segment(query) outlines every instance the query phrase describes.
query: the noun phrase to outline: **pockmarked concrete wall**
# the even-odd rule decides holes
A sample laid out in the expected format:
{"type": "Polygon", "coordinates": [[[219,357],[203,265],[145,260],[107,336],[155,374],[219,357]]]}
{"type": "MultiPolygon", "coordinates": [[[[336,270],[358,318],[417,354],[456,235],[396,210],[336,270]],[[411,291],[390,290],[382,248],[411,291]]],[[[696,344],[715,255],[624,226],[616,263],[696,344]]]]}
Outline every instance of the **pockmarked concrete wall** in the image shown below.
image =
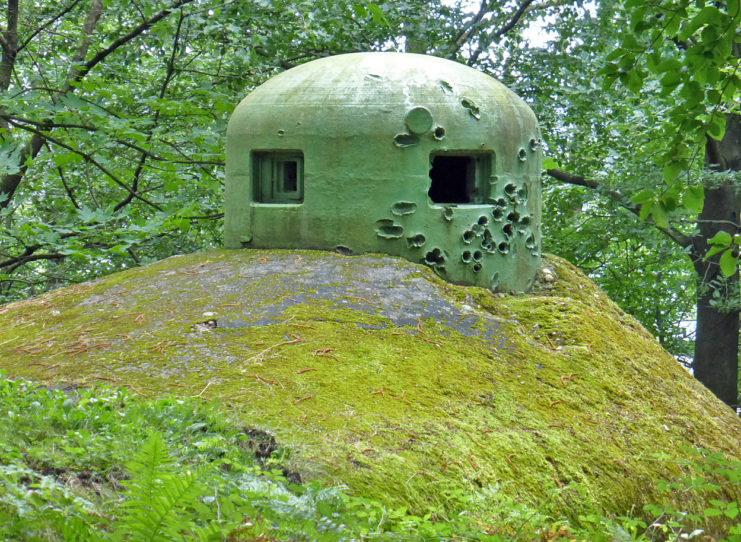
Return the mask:
{"type": "Polygon", "coordinates": [[[400,53],[355,53],[316,60],[284,72],[258,87],[238,105],[228,125],[225,238],[227,248],[303,248],[338,250],[344,253],[376,252],[396,255],[431,266],[439,275],[452,282],[508,291],[527,290],[535,275],[540,258],[540,205],[541,141],[535,116],[524,102],[495,79],[469,67],[440,58],[400,53]]]}

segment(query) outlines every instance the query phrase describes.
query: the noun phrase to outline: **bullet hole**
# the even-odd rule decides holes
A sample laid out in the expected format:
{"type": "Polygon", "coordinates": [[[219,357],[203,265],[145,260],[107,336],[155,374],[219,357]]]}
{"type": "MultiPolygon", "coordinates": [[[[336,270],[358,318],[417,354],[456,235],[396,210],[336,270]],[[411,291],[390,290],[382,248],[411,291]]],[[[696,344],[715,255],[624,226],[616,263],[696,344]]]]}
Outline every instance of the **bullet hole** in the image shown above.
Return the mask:
{"type": "Polygon", "coordinates": [[[503,233],[508,237],[511,237],[513,233],[513,229],[511,224],[505,224],[502,229],[503,233]]]}
{"type": "Polygon", "coordinates": [[[461,256],[461,260],[465,263],[470,263],[472,260],[472,253],[469,251],[464,251],[461,256]]]}
{"type": "Polygon", "coordinates": [[[509,196],[513,196],[515,195],[517,190],[517,186],[516,185],[512,183],[508,183],[505,187],[504,189],[505,193],[509,196]]]}
{"type": "Polygon", "coordinates": [[[495,207],[492,212],[493,217],[495,221],[501,221],[504,215],[504,209],[501,207],[495,207]]]}
{"type": "Polygon", "coordinates": [[[353,250],[348,247],[342,245],[339,245],[335,246],[334,251],[340,254],[347,256],[349,256],[353,254],[353,250]]]}
{"type": "Polygon", "coordinates": [[[471,227],[471,231],[477,236],[483,235],[484,227],[477,223],[471,227]]]}
{"type": "Polygon", "coordinates": [[[379,81],[383,80],[383,76],[376,74],[368,73],[370,74],[366,74],[365,77],[372,80],[379,81]]]}
{"type": "Polygon", "coordinates": [[[529,142],[529,146],[531,151],[535,152],[539,147],[540,145],[539,141],[533,138],[531,138],[529,142]]]}
{"type": "Polygon", "coordinates": [[[501,242],[500,242],[497,248],[501,254],[506,254],[510,251],[510,246],[508,242],[504,241],[503,241],[501,242]]]}
{"type": "Polygon", "coordinates": [[[496,205],[497,205],[503,208],[507,206],[507,200],[504,198],[500,198],[496,200],[496,205]]]}
{"type": "Polygon", "coordinates": [[[482,260],[483,254],[481,251],[475,251],[473,254],[473,259],[478,262],[482,260]]]}
{"type": "Polygon", "coordinates": [[[518,158],[520,162],[525,162],[527,159],[527,154],[524,148],[521,148],[518,152],[518,158]]]}
{"type": "Polygon", "coordinates": [[[448,207],[446,207],[443,211],[443,217],[447,222],[451,222],[452,221],[454,217],[454,213],[452,208],[448,207]]]}
{"type": "Polygon", "coordinates": [[[419,143],[419,136],[413,134],[401,133],[394,136],[394,143],[397,147],[402,148],[406,148],[414,146],[419,143]]]}
{"type": "Polygon", "coordinates": [[[531,234],[526,238],[525,243],[526,248],[527,248],[531,250],[535,249],[537,246],[534,235],[531,234]]]}
{"type": "Polygon", "coordinates": [[[420,248],[425,244],[426,240],[425,236],[421,234],[417,234],[407,238],[407,241],[409,248],[420,248]]]}
{"type": "Polygon", "coordinates": [[[490,290],[494,290],[498,287],[500,279],[498,273],[494,273],[492,276],[490,286],[490,290]]]}
{"type": "Polygon", "coordinates": [[[481,244],[482,248],[487,251],[492,251],[493,247],[493,240],[491,232],[487,229],[488,230],[485,230],[483,238],[481,244]]]}
{"type": "Polygon", "coordinates": [[[471,116],[477,120],[481,118],[480,110],[478,106],[472,99],[465,97],[461,98],[461,105],[466,108],[471,116]]]}
{"type": "Polygon", "coordinates": [[[401,216],[413,214],[416,211],[417,205],[416,203],[404,201],[400,201],[393,204],[391,210],[392,213],[398,216],[401,216]]]}
{"type": "Polygon", "coordinates": [[[443,265],[445,261],[445,257],[442,252],[439,248],[434,248],[434,249],[426,253],[425,257],[425,261],[428,265],[435,266],[439,266],[443,265]]]}
{"type": "Polygon", "coordinates": [[[522,217],[520,221],[520,225],[524,228],[525,228],[529,227],[531,223],[531,218],[528,216],[524,216],[526,217],[522,217]]]}
{"type": "Polygon", "coordinates": [[[520,218],[520,214],[516,211],[512,211],[507,215],[507,219],[511,222],[518,222],[520,218]]]}
{"type": "Polygon", "coordinates": [[[468,230],[463,233],[463,242],[467,244],[470,244],[475,237],[475,233],[470,230],[468,230]]]}
{"type": "Polygon", "coordinates": [[[481,271],[483,267],[482,264],[478,263],[475,263],[472,267],[473,271],[477,273],[481,271]]]}
{"type": "Polygon", "coordinates": [[[526,201],[528,194],[527,186],[523,185],[517,192],[517,197],[520,198],[523,202],[526,201]]]}
{"type": "Polygon", "coordinates": [[[403,227],[393,222],[393,220],[387,219],[383,219],[376,221],[375,229],[377,236],[386,239],[396,239],[401,237],[403,233],[403,227]]]}
{"type": "Polygon", "coordinates": [[[442,80],[439,81],[440,86],[444,92],[449,94],[453,92],[453,88],[451,84],[446,81],[442,80]]]}
{"type": "Polygon", "coordinates": [[[433,132],[433,138],[439,141],[445,138],[446,132],[445,128],[441,126],[437,126],[433,132]]]}
{"type": "Polygon", "coordinates": [[[283,129],[278,129],[277,133],[280,137],[281,136],[285,135],[285,130],[283,129]]]}
{"type": "Polygon", "coordinates": [[[488,223],[488,218],[485,216],[480,216],[478,220],[478,224],[482,226],[486,226],[488,223]]]}

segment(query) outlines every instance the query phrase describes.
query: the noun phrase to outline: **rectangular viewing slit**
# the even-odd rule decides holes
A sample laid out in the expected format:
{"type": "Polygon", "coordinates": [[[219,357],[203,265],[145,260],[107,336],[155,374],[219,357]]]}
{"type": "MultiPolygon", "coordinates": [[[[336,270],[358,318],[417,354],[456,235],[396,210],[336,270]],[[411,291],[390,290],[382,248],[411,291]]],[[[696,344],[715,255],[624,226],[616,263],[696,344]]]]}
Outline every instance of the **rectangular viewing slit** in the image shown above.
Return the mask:
{"type": "Polygon", "coordinates": [[[488,153],[456,153],[433,154],[430,158],[430,187],[427,193],[433,203],[446,204],[483,204],[488,196],[489,178],[491,174],[492,155],[488,153]]]}
{"type": "Polygon", "coordinates": [[[299,151],[254,151],[252,155],[253,165],[253,201],[260,203],[271,203],[278,204],[282,203],[297,204],[303,202],[304,192],[304,186],[303,179],[304,171],[303,153],[299,151]]]}

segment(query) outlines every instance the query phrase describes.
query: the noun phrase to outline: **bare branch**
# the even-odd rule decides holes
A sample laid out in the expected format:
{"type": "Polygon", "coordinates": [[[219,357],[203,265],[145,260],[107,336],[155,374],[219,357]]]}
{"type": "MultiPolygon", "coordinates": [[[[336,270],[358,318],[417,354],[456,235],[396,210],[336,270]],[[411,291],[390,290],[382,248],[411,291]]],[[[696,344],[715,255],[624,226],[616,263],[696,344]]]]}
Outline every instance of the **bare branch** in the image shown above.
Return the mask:
{"type": "Polygon", "coordinates": [[[498,39],[502,37],[511,30],[515,27],[521,18],[526,12],[528,8],[535,0],[524,0],[510,20],[500,29],[493,33],[492,37],[492,41],[498,39]]]}
{"type": "MultiPolygon", "coordinates": [[[[43,146],[45,140],[42,134],[38,131],[24,147],[20,154],[20,167],[18,172],[11,174],[4,175],[0,180],[0,195],[8,196],[2,201],[0,201],[0,208],[6,208],[10,203],[28,168],[30,161],[37,156],[43,146]]],[[[19,125],[11,122],[15,126],[19,125]]]]}
{"type": "Polygon", "coordinates": [[[2,48],[3,52],[2,59],[0,59],[0,90],[4,91],[9,88],[16,57],[18,37],[17,31],[18,19],[18,0],[9,0],[6,13],[7,23],[7,28],[2,36],[3,42],[2,48]]]}
{"type": "MultiPolygon", "coordinates": [[[[160,211],[164,210],[160,206],[144,198],[135,191],[99,162],[91,155],[72,147],[61,141],[30,126],[21,124],[11,120],[12,125],[35,134],[33,140],[39,138],[39,146],[43,145],[46,140],[56,145],[66,149],[82,157],[83,159],[97,168],[114,182],[125,190],[133,195],[133,197],[160,211]]],[[[2,184],[0,184],[0,193],[2,193],[2,184]]],[[[2,204],[7,204],[8,200],[2,204]]]]}
{"type": "Polygon", "coordinates": [[[76,80],[78,81],[85,77],[97,64],[101,62],[121,46],[137,37],[161,20],[169,15],[176,9],[184,5],[194,1],[195,0],[178,0],[171,6],[161,11],[139,25],[123,36],[115,40],[110,46],[96,54],[92,59],[85,63],[83,67],[76,72],[76,80]]]}
{"type": "MultiPolygon", "coordinates": [[[[177,27],[173,41],[171,54],[167,64],[167,70],[159,94],[159,98],[163,99],[167,91],[168,86],[174,76],[175,59],[180,38],[184,16],[181,8],[177,27]]],[[[148,152],[142,152],[131,182],[132,190],[125,198],[115,205],[114,212],[116,212],[127,205],[131,202],[138,188],[139,182],[149,154],[148,152]]],[[[154,126],[158,125],[160,117],[160,110],[158,109],[155,114],[154,119],[154,126]]],[[[147,137],[147,142],[150,142],[152,138],[152,130],[147,137]]]]}
{"type": "MultiPolygon", "coordinates": [[[[556,169],[547,169],[546,174],[561,182],[584,187],[592,189],[607,197],[625,209],[640,217],[641,205],[634,203],[619,190],[602,186],[598,181],[593,180],[589,180],[582,176],[566,172],[556,169]]],[[[686,248],[692,245],[692,239],[677,229],[670,226],[666,228],[658,225],[649,218],[647,222],[651,224],[658,230],[680,246],[686,248]]]]}
{"type": "Polygon", "coordinates": [[[65,258],[65,255],[52,253],[40,254],[35,254],[41,247],[41,245],[34,245],[25,248],[24,252],[19,255],[12,257],[0,262],[0,269],[3,269],[6,273],[10,272],[23,265],[32,261],[47,260],[60,260],[65,258]]]}
{"type": "Polygon", "coordinates": [[[499,39],[515,27],[521,18],[526,12],[528,8],[535,0],[523,0],[523,1],[507,23],[504,24],[500,29],[488,34],[485,40],[481,40],[475,52],[471,56],[468,62],[471,65],[475,64],[485,47],[494,41],[499,39]]]}
{"type": "Polygon", "coordinates": [[[478,11],[470,21],[462,27],[453,43],[448,51],[444,56],[449,59],[452,59],[457,53],[473,35],[479,26],[484,16],[489,12],[490,8],[489,4],[487,0],[482,0],[478,11]]]}
{"type": "Polygon", "coordinates": [[[83,38],[77,50],[73,56],[72,60],[65,84],[62,91],[63,94],[70,90],[73,82],[79,82],[81,78],[78,78],[79,64],[86,58],[92,39],[92,35],[103,12],[103,0],[91,0],[91,5],[84,23],[82,27],[83,38]]]}
{"type": "MultiPolygon", "coordinates": [[[[55,128],[72,129],[78,129],[92,132],[105,131],[105,129],[92,125],[69,123],[59,123],[51,121],[37,121],[16,115],[11,115],[0,113],[0,120],[13,121],[38,127],[42,130],[50,130],[55,128]]],[[[145,155],[153,160],[174,163],[204,165],[214,165],[223,166],[225,162],[218,160],[194,160],[188,159],[176,160],[160,156],[138,145],[116,137],[111,137],[115,142],[145,155]]]]}
{"type": "Polygon", "coordinates": [[[38,34],[58,20],[69,12],[77,6],[81,0],[74,0],[71,4],[64,9],[48,21],[40,26],[27,38],[23,42],[18,48],[17,51],[19,52],[25,48],[38,34]]]}
{"type": "MultiPolygon", "coordinates": [[[[57,171],[63,186],[74,208],[79,210],[80,207],[77,201],[73,192],[67,183],[62,166],[57,166],[57,171]]],[[[51,148],[48,142],[45,142],[45,147],[51,152],[51,148]]]]}
{"type": "MultiPolygon", "coordinates": [[[[19,169],[16,173],[5,175],[0,179],[0,194],[7,196],[5,200],[0,202],[0,208],[7,207],[25,175],[30,163],[38,154],[49,137],[38,130],[26,128],[34,134],[21,153],[19,169]]],[[[18,0],[10,0],[8,10],[8,30],[6,34],[6,41],[11,42],[13,49],[13,55],[4,55],[0,65],[0,89],[7,90],[15,61],[15,49],[17,45],[17,34],[18,0]],[[6,69],[8,78],[5,82],[6,69]]],[[[71,89],[71,81],[76,64],[82,61],[87,54],[91,39],[91,35],[102,13],[102,0],[91,0],[91,7],[82,29],[84,37],[73,58],[72,64],[63,93],[71,89]]],[[[0,127],[7,130],[9,121],[13,126],[24,128],[22,126],[5,118],[0,127]]]]}

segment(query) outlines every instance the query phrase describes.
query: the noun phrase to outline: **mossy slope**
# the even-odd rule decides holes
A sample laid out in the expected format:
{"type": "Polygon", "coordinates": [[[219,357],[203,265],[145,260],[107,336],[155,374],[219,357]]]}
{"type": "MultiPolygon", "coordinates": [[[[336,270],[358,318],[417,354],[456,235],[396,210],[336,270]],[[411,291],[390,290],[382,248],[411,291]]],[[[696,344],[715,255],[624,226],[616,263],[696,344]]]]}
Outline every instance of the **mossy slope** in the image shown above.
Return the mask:
{"type": "MultiPolygon", "coordinates": [[[[537,500],[572,482],[585,489],[587,500],[615,513],[657,498],[654,481],[679,476],[677,467],[651,459],[656,451],[680,456],[684,446],[703,447],[738,458],[741,421],[679,366],[636,321],[624,313],[572,266],[551,256],[543,263],[555,273],[556,281],[527,295],[501,297],[482,289],[451,286],[423,267],[389,256],[344,257],[333,253],[305,251],[214,251],[173,258],[0,308],[0,367],[10,375],[42,381],[69,381],[89,385],[106,381],[146,395],[172,394],[225,400],[250,424],[271,431],[294,451],[290,466],[305,475],[346,483],[353,491],[422,510],[434,505],[454,512],[458,495],[492,486],[511,495],[537,500]]],[[[563,492],[557,505],[566,510],[575,503],[563,492]]]]}

